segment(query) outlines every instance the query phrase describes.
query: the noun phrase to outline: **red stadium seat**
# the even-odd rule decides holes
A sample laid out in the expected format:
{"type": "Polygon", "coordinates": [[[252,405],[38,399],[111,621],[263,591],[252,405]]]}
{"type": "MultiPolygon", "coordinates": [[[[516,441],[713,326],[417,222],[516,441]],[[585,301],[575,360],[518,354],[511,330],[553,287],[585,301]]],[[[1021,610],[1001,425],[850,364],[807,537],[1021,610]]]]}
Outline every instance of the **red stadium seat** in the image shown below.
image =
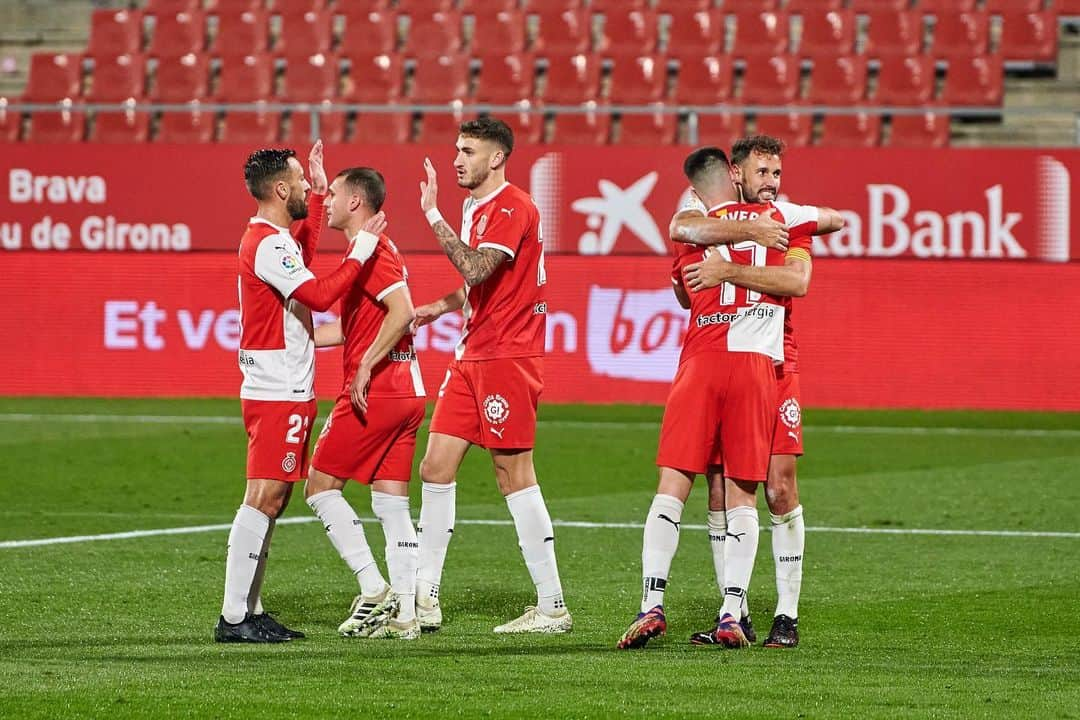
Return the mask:
{"type": "Polygon", "coordinates": [[[1012,61],[1042,63],[1051,63],[1056,62],[1058,51],[1058,41],[1057,18],[1053,11],[1034,13],[1013,13],[1003,14],[999,50],[1007,63],[1012,61]]]}
{"type": "MultiPolygon", "coordinates": [[[[526,11],[532,13],[541,12],[549,10],[556,11],[567,10],[580,10],[584,8],[585,4],[585,0],[523,0],[526,11]]],[[[642,3],[634,2],[630,2],[629,6],[636,7],[642,3]]]]}
{"type": "Polygon", "coordinates": [[[390,145],[408,143],[411,137],[413,120],[410,112],[394,112],[392,113],[371,113],[358,115],[352,141],[356,143],[390,145]]]}
{"type": "Polygon", "coordinates": [[[82,56],[78,54],[58,53],[34,53],[31,57],[28,82],[23,97],[27,102],[48,102],[77,97],[82,94],[82,56]]]}
{"type": "Polygon", "coordinates": [[[726,150],[730,148],[736,140],[745,135],[745,115],[741,113],[727,113],[723,114],[697,114],[697,145],[715,145],[726,150]]]}
{"type": "Polygon", "coordinates": [[[813,117],[808,114],[784,113],[786,114],[764,114],[756,116],[756,133],[766,135],[780,139],[789,147],[802,147],[810,144],[813,126],[813,117]]]}
{"type": "Polygon", "coordinates": [[[867,93],[867,59],[862,56],[836,56],[828,57],[822,56],[814,59],[808,94],[809,102],[822,105],[853,105],[863,102],[867,93]]]}
{"type": "Polygon", "coordinates": [[[899,12],[908,9],[910,4],[910,0],[852,0],[851,7],[855,12],[862,14],[872,13],[877,11],[892,12],[899,12]]]}
{"type": "Polygon", "coordinates": [[[890,56],[912,56],[921,52],[923,32],[922,16],[913,11],[876,10],[870,13],[865,52],[869,57],[878,58],[890,56]]]}
{"type": "Polygon", "coordinates": [[[917,5],[917,10],[925,14],[935,15],[939,17],[944,14],[963,13],[971,12],[975,10],[976,0],[918,0],[917,5]]]}
{"type": "Polygon", "coordinates": [[[281,114],[275,111],[264,111],[250,112],[232,111],[225,114],[224,122],[220,142],[241,144],[260,145],[264,146],[276,143],[280,134],[281,114]]]}
{"type": "Polygon", "coordinates": [[[599,95],[600,73],[600,63],[594,56],[581,54],[564,56],[549,56],[546,80],[546,88],[543,94],[544,102],[550,104],[577,104],[594,100],[599,95]]]}
{"type": "Polygon", "coordinates": [[[249,10],[232,14],[221,13],[218,17],[218,27],[210,48],[212,54],[223,57],[238,57],[261,54],[267,51],[269,39],[269,29],[267,13],[262,10],[249,10]]]}
{"type": "Polygon", "coordinates": [[[337,2],[334,9],[336,13],[344,15],[347,21],[357,17],[363,17],[373,12],[380,13],[387,13],[390,9],[392,4],[391,0],[351,0],[348,2],[337,2]]]}
{"type": "Polygon", "coordinates": [[[87,54],[92,56],[115,55],[138,53],[142,48],[142,15],[139,11],[98,9],[94,11],[91,17],[91,26],[87,54]]]}
{"type": "Polygon", "coordinates": [[[213,141],[215,131],[216,121],[213,113],[202,111],[198,103],[192,103],[192,111],[176,111],[162,112],[155,141],[162,143],[195,144],[205,144],[213,141]]]}
{"type": "Polygon", "coordinates": [[[688,9],[672,11],[672,15],[667,48],[667,56],[676,58],[691,60],[702,57],[715,56],[722,53],[725,34],[723,16],[718,13],[695,8],[691,5],[688,9]]]}
{"type": "Polygon", "coordinates": [[[126,111],[124,112],[103,112],[97,113],[90,139],[94,142],[115,144],[147,142],[149,137],[150,121],[149,113],[145,112],[126,111]]]}
{"type": "Polygon", "coordinates": [[[494,115],[505,122],[512,130],[516,145],[533,144],[540,144],[543,140],[545,121],[543,114],[526,112],[529,103],[524,103],[522,112],[509,114],[505,113],[498,113],[494,115]]]}
{"type": "Polygon", "coordinates": [[[734,10],[749,13],[754,13],[775,12],[780,10],[781,0],[731,0],[728,2],[720,2],[724,10],[730,12],[734,10]]]}
{"type": "Polygon", "coordinates": [[[21,114],[7,109],[7,100],[0,97],[0,143],[6,143],[17,142],[21,136],[22,118],[21,114]]]}
{"type": "Polygon", "coordinates": [[[277,39],[275,53],[281,56],[306,56],[329,52],[332,42],[332,17],[329,11],[320,12],[312,10],[300,15],[290,15],[283,18],[281,32],[277,39]]]}
{"type": "Polygon", "coordinates": [[[602,145],[607,143],[611,125],[611,114],[605,110],[597,107],[595,103],[590,103],[590,111],[582,114],[559,114],[555,116],[551,143],[562,144],[571,144],[602,145]]]}
{"type": "Polygon", "coordinates": [[[797,99],[800,87],[800,64],[797,58],[789,55],[781,55],[760,61],[748,63],[744,73],[741,99],[744,104],[769,105],[788,105],[797,99]]]}
{"type": "Polygon", "coordinates": [[[455,10],[424,15],[412,15],[405,46],[401,49],[403,53],[412,57],[423,57],[427,58],[451,55],[456,55],[462,48],[461,31],[461,16],[455,10]]]}
{"type": "Polygon", "coordinates": [[[584,10],[562,9],[539,12],[538,34],[535,43],[535,49],[546,54],[575,54],[587,52],[591,46],[591,26],[588,15],[584,10]]]}
{"type": "Polygon", "coordinates": [[[479,103],[502,104],[513,104],[523,100],[530,100],[534,95],[534,59],[528,55],[505,55],[497,54],[482,57],[475,99],[479,103]]]}
{"type": "Polygon", "coordinates": [[[842,10],[844,5],[844,0],[789,0],[784,9],[791,14],[809,15],[812,14],[823,14],[828,12],[842,10]]]}
{"type": "Polygon", "coordinates": [[[475,25],[471,43],[473,55],[481,54],[490,55],[502,53],[508,55],[524,52],[526,45],[526,33],[525,16],[519,11],[514,10],[487,14],[480,14],[475,17],[475,25]]]}
{"type": "Polygon", "coordinates": [[[86,118],[84,113],[67,110],[60,112],[36,112],[31,114],[29,130],[27,137],[27,142],[44,143],[74,143],[82,141],[85,133],[86,118]]]}
{"type": "Polygon", "coordinates": [[[939,13],[934,28],[932,54],[938,59],[980,56],[987,54],[989,45],[989,17],[988,13],[971,12],[939,13]]]}
{"type": "Polygon", "coordinates": [[[676,103],[690,105],[706,105],[726,102],[731,98],[733,74],[731,56],[721,56],[683,59],[680,63],[674,97],[676,103]]]}
{"type": "Polygon", "coordinates": [[[665,112],[664,104],[656,103],[656,112],[645,114],[623,114],[620,121],[620,128],[618,138],[618,145],[635,145],[664,146],[674,144],[677,128],[677,118],[673,113],[665,112]]]}
{"type": "Polygon", "coordinates": [[[289,59],[285,69],[281,96],[291,102],[319,103],[324,100],[336,98],[339,90],[339,63],[337,55],[318,53],[307,57],[293,57],[289,59]]]}
{"type": "Polygon", "coordinates": [[[1043,9],[1043,0],[986,0],[984,8],[987,12],[995,14],[1018,13],[1036,13],[1043,9]]]}
{"type": "Polygon", "coordinates": [[[1060,15],[1073,17],[1080,16],[1080,0],[1055,0],[1053,4],[1053,9],[1057,11],[1060,15]]]}
{"type": "Polygon", "coordinates": [[[344,98],[351,102],[362,103],[394,103],[400,98],[404,79],[403,61],[398,54],[389,55],[383,54],[371,56],[364,54],[351,54],[346,56],[350,64],[350,73],[345,82],[344,98]]]}
{"type": "Polygon", "coordinates": [[[505,11],[513,11],[517,9],[518,5],[517,0],[463,0],[461,6],[462,12],[479,16],[493,14],[505,11]]]}
{"type": "Polygon", "coordinates": [[[475,115],[463,114],[459,109],[453,112],[439,113],[426,113],[422,116],[415,141],[417,143],[437,145],[453,145],[457,140],[461,123],[465,121],[475,119],[475,115]]]}
{"type": "Polygon", "coordinates": [[[179,58],[166,58],[159,61],[156,69],[154,89],[150,94],[151,99],[165,103],[176,103],[205,98],[209,93],[209,62],[206,55],[189,54],[179,58]]]}
{"type": "Polygon", "coordinates": [[[879,68],[877,93],[874,99],[875,103],[883,105],[896,105],[900,106],[923,105],[931,102],[935,86],[934,60],[928,56],[908,57],[910,58],[892,57],[883,59],[879,68]]]}
{"type": "Polygon", "coordinates": [[[94,61],[94,69],[87,98],[95,102],[120,102],[132,98],[139,99],[144,96],[145,84],[145,62],[141,55],[121,55],[113,57],[97,57],[94,61]]]}
{"type": "Polygon", "coordinates": [[[398,0],[397,7],[398,11],[412,15],[430,15],[435,13],[451,11],[454,5],[454,0],[398,0]]]}
{"type": "Polygon", "coordinates": [[[341,47],[343,52],[357,51],[369,56],[394,53],[397,43],[397,19],[392,13],[372,11],[366,13],[347,16],[341,47]]]}
{"type": "Polygon", "coordinates": [[[679,14],[687,12],[695,12],[705,10],[709,10],[713,8],[713,4],[712,0],[657,0],[655,8],[658,13],[665,14],[679,14]]]}
{"type": "Polygon", "coordinates": [[[273,62],[271,58],[265,55],[225,58],[222,63],[218,86],[214,94],[215,98],[224,102],[254,102],[269,99],[273,94],[273,62]]]}
{"type": "Polygon", "coordinates": [[[853,11],[832,11],[825,13],[804,15],[799,50],[800,55],[804,57],[831,56],[839,54],[851,54],[854,50],[856,30],[856,17],[853,11]]]}
{"type": "Polygon", "coordinates": [[[469,77],[469,60],[467,56],[453,55],[452,56],[426,57],[418,59],[414,73],[411,97],[415,103],[442,103],[465,99],[468,93],[469,77]]]}
{"type": "MultiPolygon", "coordinates": [[[[283,142],[296,145],[305,144],[311,141],[311,114],[309,110],[309,106],[305,104],[299,106],[291,112],[288,129],[283,138],[283,142]]],[[[318,135],[325,143],[340,143],[345,141],[346,121],[346,114],[342,112],[325,112],[320,114],[318,135]]]]}
{"type": "Polygon", "coordinates": [[[666,93],[667,70],[665,58],[646,55],[637,57],[623,56],[616,59],[611,72],[609,98],[611,103],[634,105],[655,103],[661,101],[666,93]]]}
{"type": "Polygon", "coordinates": [[[265,0],[207,0],[207,6],[210,12],[216,14],[229,14],[236,15],[244,12],[253,11],[260,11],[264,9],[266,5],[265,0]]]}
{"type": "Polygon", "coordinates": [[[290,21],[296,18],[301,18],[308,13],[325,14],[328,10],[329,0],[281,0],[272,3],[272,14],[278,15],[282,19],[283,23],[290,21]]]}
{"type": "Polygon", "coordinates": [[[950,132],[950,121],[947,115],[921,114],[919,115],[897,115],[892,118],[889,146],[896,147],[924,147],[933,148],[944,147],[949,144],[950,132]]]}
{"type": "Polygon", "coordinates": [[[192,13],[200,10],[202,6],[201,0],[147,0],[143,10],[146,15],[156,15],[156,16],[180,13],[192,13]]]}
{"type": "Polygon", "coordinates": [[[738,58],[759,57],[764,56],[773,57],[787,53],[789,42],[789,21],[787,13],[777,12],[749,12],[740,7],[736,15],[735,39],[732,54],[738,58]]]}
{"type": "Polygon", "coordinates": [[[177,57],[192,53],[201,53],[206,45],[205,17],[201,10],[172,13],[161,13],[157,15],[153,36],[148,53],[155,57],[177,57]]]}
{"type": "Polygon", "coordinates": [[[635,10],[610,10],[605,16],[602,34],[599,43],[599,50],[606,55],[642,55],[654,53],[658,45],[658,17],[655,12],[647,9],[637,9],[635,10]]]}
{"type": "Polygon", "coordinates": [[[863,113],[848,115],[842,115],[830,114],[825,116],[822,128],[822,135],[817,145],[827,147],[875,147],[880,144],[881,126],[881,116],[863,113]]]}
{"type": "Polygon", "coordinates": [[[1004,82],[1004,66],[1000,56],[984,56],[982,57],[957,57],[949,59],[942,94],[942,102],[947,105],[1000,106],[1003,100],[1004,82]]]}

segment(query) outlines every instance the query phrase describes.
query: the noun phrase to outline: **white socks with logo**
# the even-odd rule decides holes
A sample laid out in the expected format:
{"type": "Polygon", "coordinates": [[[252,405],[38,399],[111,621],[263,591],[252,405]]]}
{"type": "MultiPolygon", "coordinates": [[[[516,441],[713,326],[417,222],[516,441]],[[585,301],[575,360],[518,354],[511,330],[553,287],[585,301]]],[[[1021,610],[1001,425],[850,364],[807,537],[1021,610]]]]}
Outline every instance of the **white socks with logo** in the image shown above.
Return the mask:
{"type": "Polygon", "coordinates": [[[559,576],[554,548],[554,536],[552,523],[539,486],[534,486],[506,495],[506,502],[514,521],[518,536],[520,548],[528,570],[537,590],[539,611],[547,615],[561,615],[566,610],[559,576]]]}
{"type": "Polygon", "coordinates": [[[648,512],[645,524],[642,553],[643,593],[640,608],[641,612],[646,612],[656,606],[663,605],[666,587],[672,561],[678,547],[681,519],[684,503],[674,496],[658,493],[654,498],[648,512]]]}
{"type": "Polygon", "coordinates": [[[422,499],[417,536],[419,544],[416,594],[421,602],[430,605],[438,599],[440,583],[448,547],[454,530],[456,511],[456,483],[442,484],[424,482],[422,486],[422,499]]]}
{"type": "Polygon", "coordinates": [[[309,497],[307,503],[322,523],[332,544],[357,578],[362,595],[370,597],[380,595],[386,588],[386,583],[378,568],[366,538],[360,519],[339,490],[328,490],[309,497]]]}
{"type": "Polygon", "coordinates": [[[774,558],[777,593],[777,604],[775,615],[786,615],[795,620],[798,616],[798,606],[801,588],[802,570],[805,539],[805,529],[802,506],[800,505],[782,516],[770,515],[772,527],[772,546],[774,558]]]}
{"type": "Polygon", "coordinates": [[[221,613],[227,623],[234,624],[241,622],[249,611],[249,601],[271,522],[269,517],[256,509],[246,505],[241,505],[237,512],[229,534],[226,564],[224,599],[221,613]]]}

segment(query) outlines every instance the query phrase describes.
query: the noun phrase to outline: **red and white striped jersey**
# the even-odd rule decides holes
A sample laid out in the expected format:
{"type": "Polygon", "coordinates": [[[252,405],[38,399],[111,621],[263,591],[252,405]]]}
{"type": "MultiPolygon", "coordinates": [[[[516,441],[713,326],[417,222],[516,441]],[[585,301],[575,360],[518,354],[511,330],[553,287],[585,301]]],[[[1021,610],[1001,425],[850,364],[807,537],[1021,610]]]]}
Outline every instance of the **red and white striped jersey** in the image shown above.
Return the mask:
{"type": "Polygon", "coordinates": [[[240,395],[242,399],[278,401],[306,401],[314,398],[314,346],[312,316],[308,307],[290,297],[297,287],[315,276],[305,265],[303,250],[287,229],[257,217],[251,219],[240,243],[238,280],[241,320],[239,363],[243,378],[240,395]]]}

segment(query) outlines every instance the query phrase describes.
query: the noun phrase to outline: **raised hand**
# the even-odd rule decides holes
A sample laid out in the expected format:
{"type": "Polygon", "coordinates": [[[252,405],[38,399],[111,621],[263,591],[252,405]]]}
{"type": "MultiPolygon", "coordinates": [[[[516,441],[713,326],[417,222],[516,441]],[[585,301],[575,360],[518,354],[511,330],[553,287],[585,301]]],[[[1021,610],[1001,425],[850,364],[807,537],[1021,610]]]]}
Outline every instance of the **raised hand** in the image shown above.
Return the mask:
{"type": "Polygon", "coordinates": [[[324,158],[323,151],[323,144],[321,139],[317,139],[309,154],[309,171],[310,181],[313,193],[322,195],[326,193],[329,185],[323,162],[324,158]]]}
{"type": "Polygon", "coordinates": [[[425,158],[424,165],[427,180],[420,183],[421,197],[421,208],[425,213],[433,208],[437,207],[437,179],[436,172],[429,158],[425,158]]]}
{"type": "Polygon", "coordinates": [[[384,232],[388,224],[386,218],[385,212],[381,211],[365,220],[360,229],[364,231],[369,232],[377,236],[384,232]]]}

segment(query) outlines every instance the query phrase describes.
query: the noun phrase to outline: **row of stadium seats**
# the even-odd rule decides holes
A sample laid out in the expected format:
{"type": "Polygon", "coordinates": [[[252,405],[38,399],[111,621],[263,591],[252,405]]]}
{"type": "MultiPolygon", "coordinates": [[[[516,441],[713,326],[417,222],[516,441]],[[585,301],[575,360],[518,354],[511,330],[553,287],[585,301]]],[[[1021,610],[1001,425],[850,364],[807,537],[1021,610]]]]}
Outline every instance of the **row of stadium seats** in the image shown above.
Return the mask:
{"type": "Polygon", "coordinates": [[[416,60],[409,75],[399,55],[355,55],[344,58],[322,54],[288,60],[279,78],[274,59],[265,55],[221,59],[213,86],[211,64],[204,54],[151,61],[137,55],[96,58],[84,96],[81,56],[35,54],[24,99],[33,102],[52,102],[83,97],[90,102],[113,103],[130,100],[181,104],[194,100],[241,103],[278,99],[283,102],[318,103],[324,102],[441,104],[462,101],[501,105],[521,103],[571,105],[600,100],[619,105],[645,105],[660,102],[701,106],[735,101],[750,105],[785,106],[802,102],[818,105],[849,106],[865,104],[892,106],[920,106],[935,103],[954,106],[1001,106],[1004,71],[1000,57],[953,58],[946,63],[939,95],[935,63],[930,57],[886,58],[872,71],[865,57],[819,57],[806,69],[796,56],[780,56],[747,65],[739,73],[729,56],[684,59],[671,69],[664,57],[644,56],[617,59],[603,75],[600,58],[587,55],[556,56],[538,64],[531,56],[447,56],[416,60]]]}
{"type": "MultiPolygon", "coordinates": [[[[978,7],[997,13],[1012,11],[1037,12],[1045,8],[1080,16],[1080,0],[334,0],[271,0],[269,4],[277,13],[299,13],[331,7],[358,12],[384,11],[392,8],[400,12],[432,12],[459,9],[465,12],[482,13],[514,9],[537,11],[549,9],[588,9],[593,12],[628,9],[654,9],[660,12],[674,12],[685,8],[708,9],[716,7],[761,11],[785,10],[802,13],[828,11],[849,7],[861,12],[883,9],[901,10],[915,8],[930,12],[966,12],[978,7]]],[[[145,0],[145,10],[148,14],[189,11],[205,7],[220,11],[262,9],[268,4],[265,0],[206,0],[205,6],[203,0],[145,0]]]]}
{"type": "MultiPolygon", "coordinates": [[[[68,143],[86,140],[103,143],[137,143],[149,140],[165,143],[208,143],[213,142],[268,145],[280,142],[305,145],[310,139],[310,113],[298,111],[288,116],[278,112],[226,112],[223,117],[195,108],[190,112],[166,112],[156,119],[146,112],[97,112],[90,125],[87,113],[76,111],[33,113],[25,129],[25,141],[44,143],[68,143]]],[[[669,145],[688,137],[688,130],[671,113],[625,115],[617,122],[599,107],[596,112],[574,115],[557,115],[546,120],[541,115],[522,113],[504,117],[521,143],[669,145]]],[[[395,144],[410,142],[451,144],[456,139],[459,123],[469,116],[459,113],[428,114],[418,118],[411,112],[363,114],[350,119],[345,113],[329,113],[321,117],[319,135],[328,142],[395,144]]],[[[824,115],[816,145],[874,147],[881,143],[884,119],[876,114],[824,115]]],[[[888,124],[889,146],[940,147],[949,144],[949,117],[924,114],[893,116],[888,124]]],[[[814,137],[814,118],[807,114],[756,115],[755,131],[784,138],[790,146],[809,145],[814,137]]],[[[743,114],[699,115],[696,119],[698,144],[728,145],[747,132],[747,120],[743,114]]],[[[16,113],[8,112],[0,101],[0,142],[16,142],[24,132],[23,121],[16,113]]]]}
{"type": "Polygon", "coordinates": [[[277,35],[271,32],[270,11],[259,9],[215,14],[211,23],[201,9],[157,13],[149,43],[144,43],[144,17],[137,11],[98,10],[93,13],[88,55],[121,55],[145,51],[160,58],[207,52],[217,56],[245,56],[272,51],[279,56],[308,55],[362,46],[370,54],[400,53],[413,58],[456,54],[470,45],[474,53],[513,54],[525,51],[564,53],[600,52],[610,56],[651,54],[662,50],[672,58],[727,54],[743,59],[797,52],[802,55],[862,54],[872,58],[915,55],[925,52],[937,58],[984,55],[991,51],[991,36],[1000,35],[996,49],[1007,61],[1054,63],[1058,47],[1058,25],[1055,11],[1008,11],[1000,17],[1000,33],[992,33],[990,11],[942,12],[927,16],[918,10],[874,9],[864,16],[851,9],[805,14],[795,23],[786,11],[773,12],[679,9],[665,16],[665,32],[660,32],[659,14],[652,10],[610,10],[604,14],[595,34],[586,10],[559,10],[538,13],[536,34],[528,33],[526,15],[521,9],[476,14],[467,25],[457,10],[411,15],[403,38],[397,16],[385,11],[356,12],[351,4],[335,33],[335,8],[282,15],[277,35]]]}

